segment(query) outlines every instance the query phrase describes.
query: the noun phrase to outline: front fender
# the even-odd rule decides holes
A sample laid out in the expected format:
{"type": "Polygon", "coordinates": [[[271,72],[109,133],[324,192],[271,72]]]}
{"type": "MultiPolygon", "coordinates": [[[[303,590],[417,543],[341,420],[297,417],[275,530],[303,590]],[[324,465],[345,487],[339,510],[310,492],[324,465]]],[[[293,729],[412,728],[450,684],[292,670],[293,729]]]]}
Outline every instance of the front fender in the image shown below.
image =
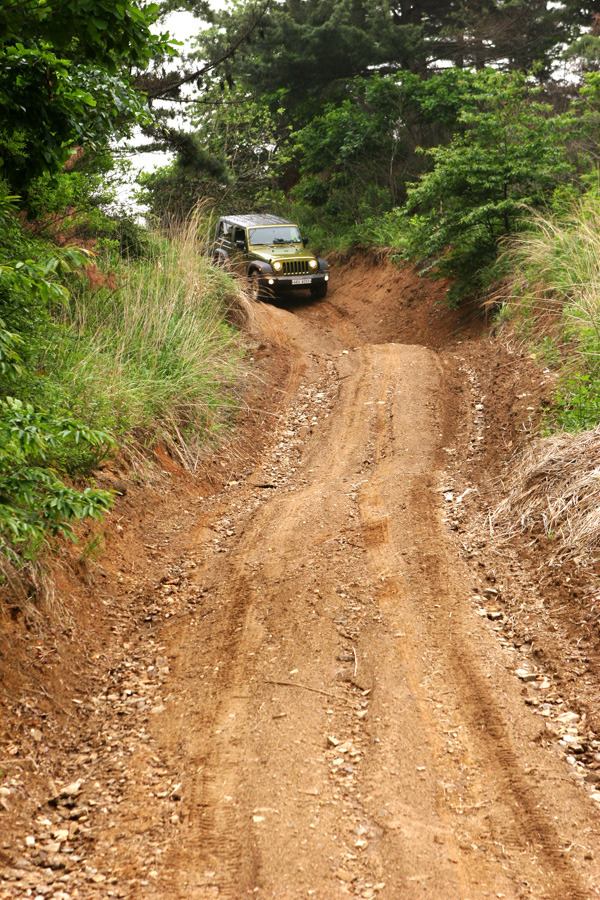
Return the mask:
{"type": "Polygon", "coordinates": [[[254,271],[258,271],[262,275],[269,275],[273,274],[273,270],[270,264],[266,262],[259,260],[251,260],[248,265],[248,274],[250,274],[254,271]]]}
{"type": "Polygon", "coordinates": [[[329,270],[329,265],[327,260],[322,258],[317,257],[317,261],[319,266],[319,270],[322,272],[328,272],[329,270]]]}

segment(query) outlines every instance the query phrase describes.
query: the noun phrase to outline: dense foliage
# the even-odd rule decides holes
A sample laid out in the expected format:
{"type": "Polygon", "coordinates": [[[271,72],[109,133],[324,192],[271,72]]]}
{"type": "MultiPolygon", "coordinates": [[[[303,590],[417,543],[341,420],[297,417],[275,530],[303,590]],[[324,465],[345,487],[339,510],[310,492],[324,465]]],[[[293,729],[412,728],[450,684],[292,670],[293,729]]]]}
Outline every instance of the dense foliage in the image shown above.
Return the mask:
{"type": "MultiPolygon", "coordinates": [[[[37,383],[44,378],[35,372],[41,348],[48,339],[48,309],[66,299],[67,291],[58,279],[60,275],[86,262],[82,253],[73,250],[57,251],[40,261],[40,246],[28,245],[37,258],[14,259],[10,244],[0,247],[0,308],[4,317],[0,319],[0,552],[13,561],[37,551],[47,536],[56,534],[71,535],[72,520],[98,516],[111,505],[110,494],[88,488],[76,490],[62,477],[83,461],[87,469],[100,459],[112,439],[103,429],[93,428],[74,418],[55,402],[53,410],[43,409],[27,400],[31,393],[43,394],[42,385],[36,392],[37,383]]],[[[5,238],[9,236],[24,250],[28,244],[11,215],[12,197],[5,195],[0,200],[0,230],[5,238]]]]}
{"type": "Polygon", "coordinates": [[[580,431],[595,428],[600,420],[600,192],[597,182],[577,201],[555,215],[536,215],[510,247],[510,276],[508,282],[508,299],[502,315],[512,319],[542,363],[559,372],[559,384],[553,407],[549,412],[546,424],[549,430],[580,431]]]}
{"type": "Polygon", "coordinates": [[[22,0],[0,6],[0,173],[13,189],[25,193],[33,179],[44,173],[58,171],[71,155],[74,146],[103,147],[114,137],[128,133],[132,123],[148,117],[144,98],[133,89],[130,67],[145,66],[150,59],[168,50],[166,40],[151,33],[151,26],[158,16],[159,6],[142,4],[132,0],[114,0],[110,3],[99,0],[22,0]]]}
{"type": "Polygon", "coordinates": [[[598,136],[596,117],[580,104],[595,105],[593,80],[588,82],[586,100],[573,76],[592,69],[598,4],[486,0],[475,4],[441,3],[432,0],[398,3],[387,0],[310,0],[266,3],[240,0],[212,16],[212,22],[198,33],[197,48],[185,62],[186,91],[168,74],[163,97],[188,110],[189,132],[165,128],[163,145],[176,151],[172,166],[145,179],[145,198],[160,217],[187,211],[199,197],[210,198],[218,208],[276,209],[300,219],[318,244],[334,246],[381,239],[431,270],[456,279],[455,297],[480,289],[490,280],[501,242],[520,228],[528,209],[551,206],[560,192],[576,193],[590,167],[598,136]],[[196,91],[189,90],[195,64],[208,58],[214,62],[199,70],[196,91]],[[570,46],[568,79],[561,83],[566,46],[570,46]]]}
{"type": "Polygon", "coordinates": [[[132,0],[23,0],[0,8],[0,571],[34,557],[56,536],[72,537],[75,521],[99,517],[112,505],[112,493],[89,486],[94,470],[119,440],[122,448],[169,441],[185,465],[197,458],[197,443],[219,426],[237,352],[224,316],[235,295],[230,278],[210,266],[196,251],[202,239],[195,229],[169,237],[153,235],[130,218],[105,212],[115,201],[115,167],[110,143],[150,117],[146,97],[136,87],[136,72],[171,49],[166,39],[152,31],[160,8],[132,0]],[[81,240],[94,251],[76,246],[81,240]]]}

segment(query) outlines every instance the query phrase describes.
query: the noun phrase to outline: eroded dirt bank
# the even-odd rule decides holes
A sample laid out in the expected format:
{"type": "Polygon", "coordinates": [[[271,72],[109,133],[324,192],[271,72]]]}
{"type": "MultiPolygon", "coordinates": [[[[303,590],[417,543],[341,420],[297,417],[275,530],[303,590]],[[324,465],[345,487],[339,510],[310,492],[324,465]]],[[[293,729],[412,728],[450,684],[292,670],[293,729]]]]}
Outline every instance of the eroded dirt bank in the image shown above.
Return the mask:
{"type": "MultiPolygon", "coordinates": [[[[411,274],[359,261],[340,270],[327,301],[258,306],[255,315],[265,386],[257,385],[243,440],[205,470],[205,479],[193,484],[166,458],[167,475],[149,493],[130,486],[114,518],[105,556],[84,568],[88,586],[63,576],[85,612],[58,641],[65,665],[52,665],[48,631],[31,624],[28,643],[16,614],[12,641],[23,661],[3,699],[2,897],[105,898],[329,898],[343,897],[462,900],[487,897],[572,899],[598,896],[598,805],[594,797],[598,671],[593,632],[574,633],[567,617],[582,605],[555,573],[535,572],[544,557],[516,544],[500,551],[478,523],[497,488],[495,478],[529,428],[549,383],[518,348],[482,341],[476,324],[437,305],[444,287],[431,288],[411,274]],[[37,643],[48,660],[46,669],[31,669],[37,643]],[[84,627],[93,614],[97,639],[84,627]]],[[[593,574],[571,572],[569,584],[594,585],[593,574]]]]}

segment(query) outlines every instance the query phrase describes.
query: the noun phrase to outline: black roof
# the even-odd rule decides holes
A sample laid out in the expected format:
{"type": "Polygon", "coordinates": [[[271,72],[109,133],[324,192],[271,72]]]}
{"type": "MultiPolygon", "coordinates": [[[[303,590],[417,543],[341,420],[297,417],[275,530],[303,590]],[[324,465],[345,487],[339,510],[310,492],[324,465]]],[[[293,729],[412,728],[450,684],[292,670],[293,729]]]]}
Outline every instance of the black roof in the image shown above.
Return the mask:
{"type": "Polygon", "coordinates": [[[289,224],[293,224],[288,220],[271,215],[247,214],[249,215],[229,216],[223,216],[221,220],[228,223],[245,228],[260,226],[278,225],[289,224]]]}

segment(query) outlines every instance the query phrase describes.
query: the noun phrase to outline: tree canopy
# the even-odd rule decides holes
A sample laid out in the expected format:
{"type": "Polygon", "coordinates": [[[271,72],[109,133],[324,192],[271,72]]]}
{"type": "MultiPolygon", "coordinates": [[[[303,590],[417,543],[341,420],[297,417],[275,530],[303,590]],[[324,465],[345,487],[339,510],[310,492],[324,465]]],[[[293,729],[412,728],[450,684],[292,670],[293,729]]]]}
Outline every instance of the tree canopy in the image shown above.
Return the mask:
{"type": "Polygon", "coordinates": [[[135,0],[16,0],[0,7],[0,173],[16,191],[25,192],[32,180],[44,172],[60,170],[75,146],[106,146],[109,140],[127,132],[132,123],[147,115],[144,99],[133,88],[132,70],[135,66],[145,67],[151,58],[168,50],[167,38],[153,34],[151,27],[161,13],[158,5],[145,5],[135,0]]]}

